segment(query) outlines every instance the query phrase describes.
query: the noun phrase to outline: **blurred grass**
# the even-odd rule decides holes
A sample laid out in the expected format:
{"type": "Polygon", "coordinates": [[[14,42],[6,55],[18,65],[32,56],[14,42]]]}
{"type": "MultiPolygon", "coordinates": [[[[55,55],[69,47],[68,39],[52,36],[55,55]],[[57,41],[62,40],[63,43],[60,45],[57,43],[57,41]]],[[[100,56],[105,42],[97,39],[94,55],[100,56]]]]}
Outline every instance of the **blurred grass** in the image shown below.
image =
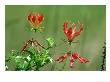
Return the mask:
{"type": "MultiPolygon", "coordinates": [[[[90,6],[86,5],[80,6],[82,5],[70,5],[66,6],[62,5],[63,6],[49,5],[25,5],[6,5],[5,8],[5,49],[6,57],[7,57],[11,50],[20,50],[25,42],[33,37],[38,40],[39,40],[40,43],[44,44],[46,38],[49,37],[54,37],[57,45],[64,42],[60,39],[66,39],[66,38],[63,32],[63,24],[66,20],[70,20],[75,21],[80,20],[84,25],[84,32],[80,33],[82,34],[76,38],[75,41],[79,40],[80,42],[80,44],[73,44],[71,49],[73,52],[75,51],[79,52],[81,56],[87,57],[90,61],[89,63],[85,64],[81,64],[77,61],[75,65],[75,68],[69,68],[69,62],[68,58],[65,66],[63,70],[62,68],[64,64],[65,63],[61,63],[55,62],[53,64],[49,64],[40,69],[43,70],[62,70],[69,71],[67,70],[85,71],[83,70],[92,71],[96,71],[100,70],[100,66],[102,62],[102,54],[103,50],[102,48],[104,45],[105,40],[106,42],[106,6],[104,5],[96,5],[90,6]],[[41,13],[43,14],[45,18],[42,26],[45,26],[45,29],[44,29],[42,34],[38,33],[34,34],[27,30],[27,26],[28,22],[26,16],[31,12],[36,12],[41,13]]],[[[66,45],[68,44],[64,44],[64,45],[57,47],[53,50],[51,56],[55,59],[62,55],[68,50],[69,46],[66,45]]]]}

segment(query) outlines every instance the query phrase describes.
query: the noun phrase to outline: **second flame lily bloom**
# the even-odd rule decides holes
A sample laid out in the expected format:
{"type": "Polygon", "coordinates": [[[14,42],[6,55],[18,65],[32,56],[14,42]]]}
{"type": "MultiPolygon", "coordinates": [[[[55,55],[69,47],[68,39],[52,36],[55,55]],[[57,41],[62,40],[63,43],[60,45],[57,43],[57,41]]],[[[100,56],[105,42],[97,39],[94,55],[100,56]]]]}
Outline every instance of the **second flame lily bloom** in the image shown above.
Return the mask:
{"type": "Polygon", "coordinates": [[[80,21],[78,21],[78,25],[80,26],[80,30],[78,32],[76,29],[76,24],[74,23],[70,25],[69,22],[65,22],[63,26],[64,28],[63,27],[64,32],[67,37],[69,42],[72,42],[76,36],[80,35],[80,34],[83,30],[83,24],[80,23],[80,21]],[[69,25],[70,27],[67,29],[67,28],[69,25]],[[71,28],[74,27],[74,29],[71,28]]]}
{"type": "Polygon", "coordinates": [[[76,52],[71,55],[70,53],[66,53],[64,56],[60,56],[56,61],[58,61],[60,63],[64,61],[64,59],[68,58],[69,56],[70,62],[70,67],[72,68],[74,65],[75,60],[77,59],[81,62],[79,63],[85,63],[89,62],[89,60],[85,58],[78,56],[80,55],[76,52]]]}

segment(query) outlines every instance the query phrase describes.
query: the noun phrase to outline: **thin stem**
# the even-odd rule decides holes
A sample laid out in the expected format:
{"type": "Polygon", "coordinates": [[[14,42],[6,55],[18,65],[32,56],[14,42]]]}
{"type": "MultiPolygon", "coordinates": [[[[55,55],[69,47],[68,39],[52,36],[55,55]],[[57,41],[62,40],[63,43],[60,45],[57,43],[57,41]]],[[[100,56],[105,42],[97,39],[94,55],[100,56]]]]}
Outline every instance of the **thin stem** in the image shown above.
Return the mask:
{"type": "Polygon", "coordinates": [[[66,65],[67,59],[66,59],[63,65],[62,69],[63,71],[66,65]]]}
{"type": "Polygon", "coordinates": [[[30,45],[34,44],[35,47],[37,47],[37,45],[44,49],[46,48],[40,44],[37,40],[33,40],[33,37],[32,40],[28,40],[23,47],[23,50],[22,48],[21,52],[26,50],[26,48],[30,45]]]}
{"type": "Polygon", "coordinates": [[[30,45],[32,41],[30,40],[28,40],[23,47],[23,50],[22,48],[21,52],[26,50],[26,48],[30,45]]]}
{"type": "MultiPolygon", "coordinates": [[[[71,56],[71,49],[70,51],[71,47],[71,45],[70,43],[70,47],[67,53],[68,54],[71,56]]],[[[62,68],[62,71],[64,69],[67,61],[67,59],[66,59],[62,68]]]]}
{"type": "Polygon", "coordinates": [[[46,48],[40,44],[36,39],[34,42],[35,45],[35,43],[44,49],[46,48]]]}
{"type": "MultiPolygon", "coordinates": [[[[55,68],[56,64],[56,62],[52,65],[51,70],[52,72],[55,68]]],[[[53,57],[55,54],[55,46],[54,49],[54,54],[53,57]]]]}

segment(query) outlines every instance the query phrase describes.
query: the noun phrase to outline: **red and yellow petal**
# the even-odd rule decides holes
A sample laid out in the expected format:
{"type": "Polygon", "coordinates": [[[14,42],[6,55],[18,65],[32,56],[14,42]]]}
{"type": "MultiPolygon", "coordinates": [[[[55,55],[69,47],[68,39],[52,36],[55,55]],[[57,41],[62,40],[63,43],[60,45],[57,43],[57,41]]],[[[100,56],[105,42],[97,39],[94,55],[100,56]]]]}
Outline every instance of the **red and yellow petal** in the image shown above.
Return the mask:
{"type": "Polygon", "coordinates": [[[87,58],[79,57],[79,59],[81,63],[86,63],[90,61],[87,59],[87,58]]]}
{"type": "Polygon", "coordinates": [[[70,60],[70,68],[73,68],[74,64],[74,59],[72,57],[70,60]]]}

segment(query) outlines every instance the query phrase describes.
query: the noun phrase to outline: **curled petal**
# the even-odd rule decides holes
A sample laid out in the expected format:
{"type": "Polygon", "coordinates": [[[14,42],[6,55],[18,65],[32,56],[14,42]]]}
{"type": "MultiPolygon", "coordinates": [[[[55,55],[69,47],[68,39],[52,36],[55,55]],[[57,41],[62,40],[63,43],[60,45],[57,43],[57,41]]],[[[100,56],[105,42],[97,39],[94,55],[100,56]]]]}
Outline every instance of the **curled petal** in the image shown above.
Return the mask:
{"type": "Polygon", "coordinates": [[[83,27],[83,23],[82,26],[80,28],[79,32],[82,32],[84,30],[83,27]]]}
{"type": "Polygon", "coordinates": [[[65,54],[64,56],[60,56],[56,61],[59,61],[59,63],[63,62],[65,58],[66,59],[69,55],[70,54],[65,54]]]}
{"type": "Polygon", "coordinates": [[[58,61],[60,63],[64,61],[65,57],[63,56],[59,57],[56,61],[58,61]]]}
{"type": "Polygon", "coordinates": [[[80,34],[83,30],[83,24],[80,23],[80,21],[78,21],[79,27],[80,25],[80,30],[79,31],[75,33],[75,36],[81,35],[80,34]]]}
{"type": "Polygon", "coordinates": [[[67,32],[67,35],[68,37],[71,36],[72,32],[72,28],[70,27],[67,32]]]}
{"type": "Polygon", "coordinates": [[[85,58],[81,57],[79,57],[79,59],[81,63],[85,63],[89,62],[89,60],[85,58]]]}
{"type": "Polygon", "coordinates": [[[74,64],[74,59],[72,57],[70,60],[70,67],[72,68],[74,64]]]}
{"type": "Polygon", "coordinates": [[[32,21],[34,24],[36,20],[36,16],[34,14],[32,17],[32,21]]]}
{"type": "Polygon", "coordinates": [[[65,58],[69,57],[69,54],[65,54],[64,56],[65,58]]]}
{"type": "Polygon", "coordinates": [[[65,22],[63,26],[65,28],[63,29],[65,34],[67,34],[67,28],[66,30],[68,23],[69,22],[65,22]]]}
{"type": "Polygon", "coordinates": [[[80,28],[83,28],[83,24],[78,20],[78,25],[79,23],[80,28]]]}
{"type": "Polygon", "coordinates": [[[73,23],[73,28],[74,26],[73,33],[73,34],[76,33],[76,25],[77,24],[73,23]]]}
{"type": "Polygon", "coordinates": [[[28,21],[31,21],[31,14],[29,14],[28,17],[28,21]]]}
{"type": "Polygon", "coordinates": [[[83,27],[82,29],[81,27],[79,31],[75,33],[75,36],[81,35],[79,34],[83,31],[83,27]]]}
{"type": "Polygon", "coordinates": [[[38,17],[38,24],[39,24],[43,21],[44,17],[43,15],[39,16],[38,17]]]}

